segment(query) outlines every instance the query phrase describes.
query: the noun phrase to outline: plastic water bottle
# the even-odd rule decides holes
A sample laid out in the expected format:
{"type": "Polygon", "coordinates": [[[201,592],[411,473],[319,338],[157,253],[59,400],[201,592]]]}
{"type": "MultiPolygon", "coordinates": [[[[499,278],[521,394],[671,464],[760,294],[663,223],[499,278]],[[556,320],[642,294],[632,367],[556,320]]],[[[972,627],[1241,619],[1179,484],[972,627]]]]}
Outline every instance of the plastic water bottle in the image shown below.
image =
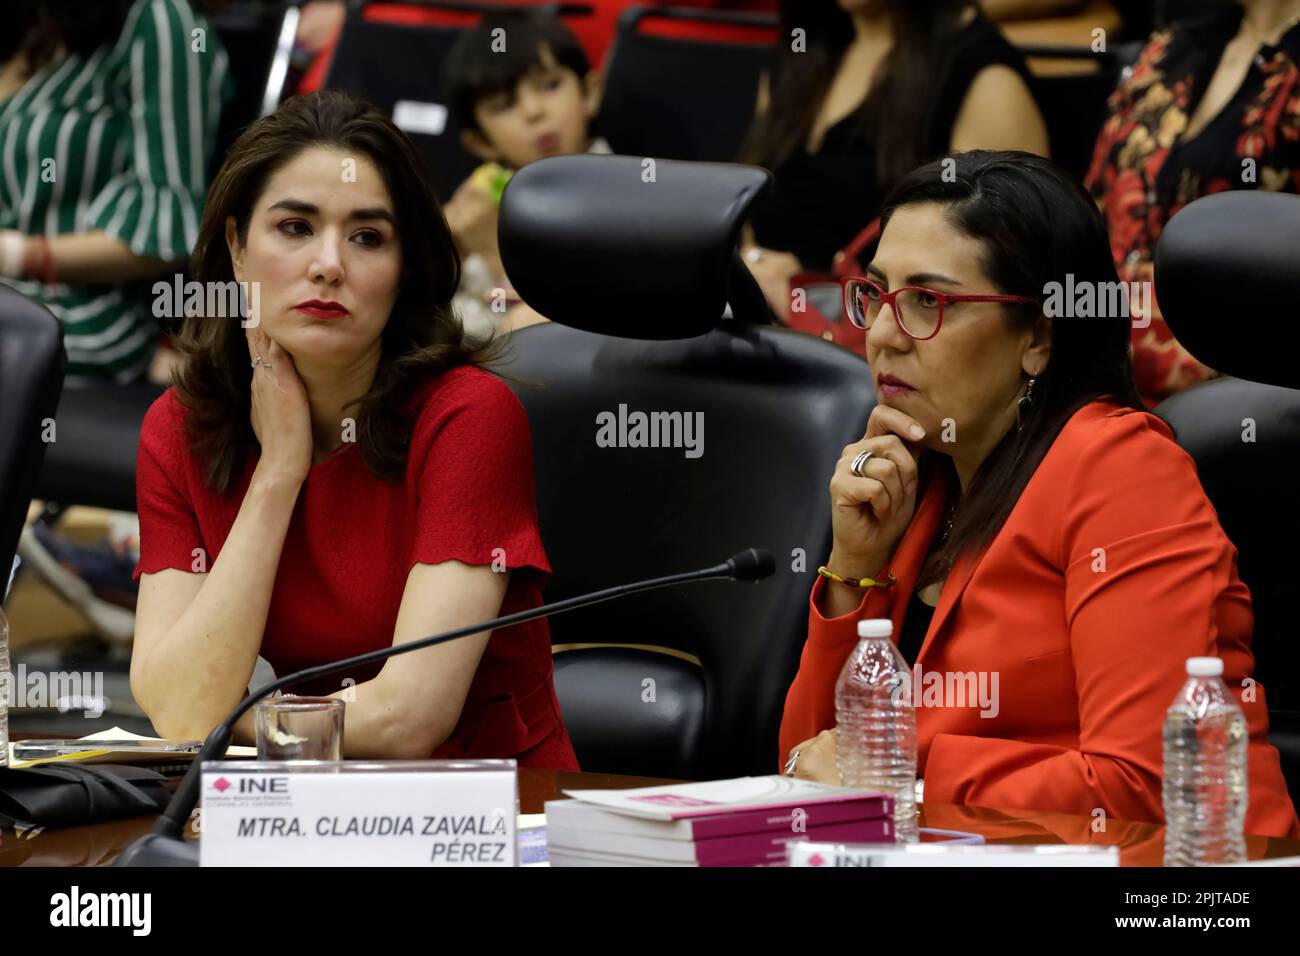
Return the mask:
{"type": "Polygon", "coordinates": [[[915,710],[912,705],[910,669],[891,639],[893,627],[889,619],[870,619],[858,623],[860,641],[844,665],[836,689],[837,732],[837,762],[844,785],[887,794],[894,799],[897,842],[916,842],[918,838],[915,799],[917,755],[915,710]]]}
{"type": "Polygon", "coordinates": [[[1247,750],[1249,733],[1245,716],[1221,678],[1224,669],[1221,658],[1193,657],[1186,661],[1188,679],[1166,714],[1163,732],[1164,765],[1163,800],[1166,828],[1164,865],[1189,866],[1239,862],[1245,859],[1244,821],[1248,800],[1247,750]]]}

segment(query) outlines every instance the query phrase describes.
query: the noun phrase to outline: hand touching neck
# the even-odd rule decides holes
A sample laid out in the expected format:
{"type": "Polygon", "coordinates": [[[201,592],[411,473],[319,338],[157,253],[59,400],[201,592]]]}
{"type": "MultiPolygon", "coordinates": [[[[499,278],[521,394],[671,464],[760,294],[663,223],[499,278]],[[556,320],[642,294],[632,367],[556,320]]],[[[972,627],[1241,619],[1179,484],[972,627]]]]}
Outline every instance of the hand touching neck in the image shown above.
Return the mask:
{"type": "Polygon", "coordinates": [[[380,348],[377,342],[370,351],[342,365],[315,362],[309,357],[294,356],[294,363],[307,391],[313,435],[313,464],[321,461],[355,433],[355,421],[360,409],[357,403],[372,387],[378,367],[380,348]],[[344,431],[350,419],[354,429],[344,431]]]}

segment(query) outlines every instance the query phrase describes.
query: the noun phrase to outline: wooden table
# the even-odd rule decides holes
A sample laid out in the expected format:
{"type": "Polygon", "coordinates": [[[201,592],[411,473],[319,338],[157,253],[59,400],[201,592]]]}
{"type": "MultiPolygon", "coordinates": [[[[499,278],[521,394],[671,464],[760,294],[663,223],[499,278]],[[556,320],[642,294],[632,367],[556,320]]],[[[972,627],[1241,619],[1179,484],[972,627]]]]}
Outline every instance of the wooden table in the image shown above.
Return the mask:
{"type": "MultiPolygon", "coordinates": [[[[938,804],[923,806],[921,826],[981,833],[990,844],[1082,844],[1119,845],[1123,866],[1160,866],[1162,862],[1164,829],[1162,825],[1106,820],[1104,832],[1094,832],[1094,818],[1063,814],[997,810],[938,804]]],[[[153,817],[139,817],[113,822],[19,834],[8,828],[0,828],[0,866],[107,866],[128,844],[152,829],[153,817]]],[[[519,770],[519,800],[521,813],[542,813],[545,801],[560,798],[562,789],[628,788],[673,782],[654,778],[550,771],[523,768],[519,770]]],[[[1300,840],[1247,836],[1247,851],[1250,859],[1300,855],[1300,840]]]]}

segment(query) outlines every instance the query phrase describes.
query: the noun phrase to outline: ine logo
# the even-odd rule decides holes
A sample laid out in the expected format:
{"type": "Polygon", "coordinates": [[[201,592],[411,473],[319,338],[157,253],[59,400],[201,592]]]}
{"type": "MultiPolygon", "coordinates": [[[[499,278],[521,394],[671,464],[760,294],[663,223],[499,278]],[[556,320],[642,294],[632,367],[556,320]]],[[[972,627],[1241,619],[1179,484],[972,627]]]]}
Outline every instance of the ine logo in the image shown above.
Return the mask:
{"type": "Polygon", "coordinates": [[[134,936],[148,936],[151,931],[151,892],[124,893],[93,892],[81,893],[78,886],[73,885],[68,893],[56,893],[51,898],[50,925],[56,927],[130,927],[134,936]]]}
{"type": "Polygon", "coordinates": [[[237,787],[237,793],[289,793],[288,778],[283,776],[250,775],[237,776],[237,784],[224,776],[219,777],[211,784],[211,788],[223,794],[232,787],[237,787]]]}

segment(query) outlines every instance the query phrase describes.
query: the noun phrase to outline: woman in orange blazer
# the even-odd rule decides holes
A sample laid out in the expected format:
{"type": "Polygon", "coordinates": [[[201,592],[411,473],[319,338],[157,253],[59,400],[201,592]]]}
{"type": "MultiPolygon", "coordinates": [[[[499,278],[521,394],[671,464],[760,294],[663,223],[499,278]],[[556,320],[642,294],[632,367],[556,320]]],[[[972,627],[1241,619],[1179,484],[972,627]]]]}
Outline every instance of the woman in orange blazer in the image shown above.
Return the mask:
{"type": "Polygon", "coordinates": [[[879,397],[863,440],[846,447],[831,482],[834,547],[812,590],[808,639],[785,708],[780,737],[782,761],[795,776],[836,782],[834,690],[861,619],[889,617],[907,663],[919,667],[918,768],[927,801],[1162,821],[1162,719],[1185,678],[1186,657],[1219,656],[1250,728],[1248,834],[1298,836],[1300,829],[1268,732],[1264,690],[1252,682],[1250,594],[1236,573],[1236,553],[1169,426],[1141,409],[1129,361],[1127,300],[1105,294],[1117,280],[1103,222],[1086,194],[1053,164],[1025,153],[972,152],[923,166],[901,182],[884,206],[882,238],[866,276],[844,281],[846,315],[866,332],[866,351],[879,397]],[[961,694],[927,697],[935,676],[961,694]]]}

